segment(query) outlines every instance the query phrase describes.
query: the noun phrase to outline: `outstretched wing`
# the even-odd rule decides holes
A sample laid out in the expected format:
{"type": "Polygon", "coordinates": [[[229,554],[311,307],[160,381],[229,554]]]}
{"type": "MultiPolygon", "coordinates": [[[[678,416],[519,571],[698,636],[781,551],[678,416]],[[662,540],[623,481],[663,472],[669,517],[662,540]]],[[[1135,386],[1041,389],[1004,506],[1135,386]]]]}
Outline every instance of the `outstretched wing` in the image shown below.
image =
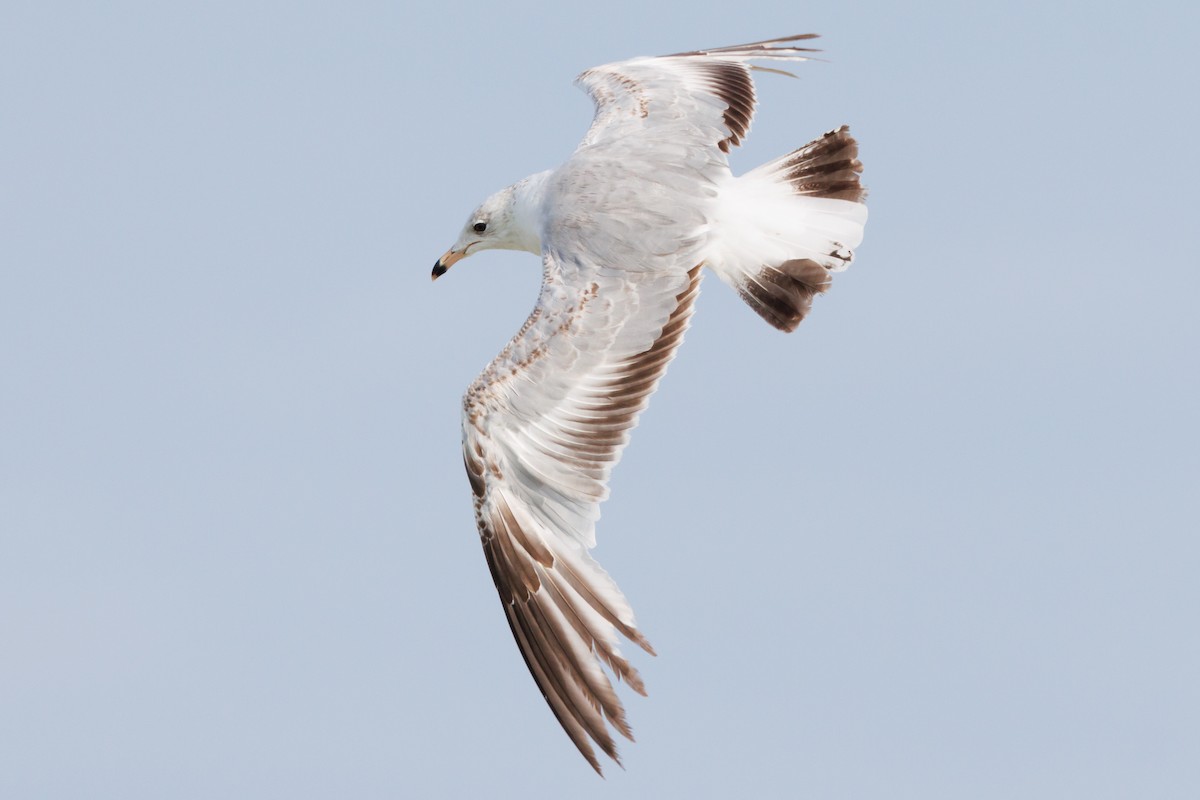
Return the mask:
{"type": "Polygon", "coordinates": [[[464,460],[474,495],[475,512],[485,554],[512,631],[533,677],[559,722],[593,768],[601,771],[591,743],[620,763],[607,723],[632,740],[624,710],[602,665],[641,694],[646,694],[637,672],[619,652],[617,631],[653,655],[650,645],[637,628],[631,608],[615,583],[589,555],[609,475],[688,325],[700,282],[700,268],[636,272],[587,264],[570,255],[547,251],[544,276],[540,300],[520,332],[472,385],[464,399],[464,460]]]}
{"type": "Polygon", "coordinates": [[[751,69],[782,70],[751,66],[749,62],[807,61],[812,50],[792,43],[816,38],[817,34],[804,34],[742,45],[656,57],[642,57],[592,68],[579,75],[575,82],[590,94],[596,106],[595,118],[580,147],[632,136],[652,136],[717,148],[726,153],[747,135],[756,103],[751,69]]]}

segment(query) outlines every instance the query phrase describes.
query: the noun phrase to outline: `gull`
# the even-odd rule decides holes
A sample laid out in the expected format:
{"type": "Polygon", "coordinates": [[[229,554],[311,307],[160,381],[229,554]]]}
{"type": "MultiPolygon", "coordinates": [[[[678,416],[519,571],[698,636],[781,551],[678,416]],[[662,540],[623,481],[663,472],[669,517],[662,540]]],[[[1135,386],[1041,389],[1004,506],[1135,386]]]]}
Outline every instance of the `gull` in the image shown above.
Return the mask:
{"type": "Polygon", "coordinates": [[[575,81],[595,102],[595,117],[581,144],[562,166],[526,178],[490,196],[470,214],[457,241],[432,268],[434,280],[467,255],[494,248],[530,251],[542,260],[542,282],[536,306],[516,335],[468,388],[463,399],[463,454],[484,553],[514,638],[539,689],[571,741],[595,770],[603,774],[592,744],[621,764],[611,728],[633,741],[625,711],[604,668],[644,697],[644,682],[619,649],[619,634],[654,655],[619,587],[589,554],[612,470],[689,326],[704,267],[712,271],[773,327],[791,332],[809,311],[813,300],[852,260],[867,218],[857,144],[845,126],[738,177],[731,172],[727,154],[746,137],[756,104],[752,70],[792,74],[750,62],[806,61],[815,50],[797,45],[813,33],[729,47],[626,60],[585,70],[575,81]]]}

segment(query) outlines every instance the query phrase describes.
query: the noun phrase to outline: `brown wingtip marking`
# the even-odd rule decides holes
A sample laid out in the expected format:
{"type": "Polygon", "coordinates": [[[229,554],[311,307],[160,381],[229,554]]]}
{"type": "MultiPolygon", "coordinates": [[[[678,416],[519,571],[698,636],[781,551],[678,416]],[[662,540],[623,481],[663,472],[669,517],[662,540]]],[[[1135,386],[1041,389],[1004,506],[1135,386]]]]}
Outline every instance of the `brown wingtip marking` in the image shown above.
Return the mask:
{"type": "Polygon", "coordinates": [[[603,778],[603,771],[591,745],[593,741],[614,761],[621,764],[614,740],[604,728],[603,719],[594,698],[586,697],[584,686],[568,676],[570,668],[561,655],[557,655],[547,636],[546,617],[536,608],[537,596],[521,600],[510,599],[503,588],[507,582],[506,568],[498,560],[502,557],[493,540],[485,547],[487,562],[502,598],[506,619],[524,661],[540,692],[563,729],[592,768],[603,778]]]}
{"type": "Polygon", "coordinates": [[[531,621],[517,610],[516,605],[509,604],[505,606],[506,618],[523,658],[541,693],[562,727],[581,754],[598,774],[603,777],[603,772],[589,740],[589,732],[578,708],[568,702],[566,689],[554,674],[549,656],[541,647],[541,643],[531,629],[531,621]]]}
{"type": "MultiPolygon", "coordinates": [[[[593,628],[589,620],[589,615],[583,612],[577,600],[589,605],[588,600],[574,590],[564,578],[554,573],[548,573],[549,579],[545,584],[555,603],[581,638],[590,642],[595,652],[610,669],[618,680],[623,681],[641,695],[646,696],[644,684],[638,672],[609,645],[604,632],[593,628]]],[[[623,735],[632,740],[632,736],[624,719],[624,711],[618,702],[623,735]]]]}
{"type": "Polygon", "coordinates": [[[809,259],[794,259],[775,266],[767,266],[741,284],[738,290],[743,299],[761,316],[774,327],[786,332],[792,332],[807,314],[816,295],[827,290],[831,282],[828,271],[818,263],[809,259]]]}
{"type": "Polygon", "coordinates": [[[629,728],[624,718],[624,710],[609,680],[601,671],[591,672],[588,668],[593,656],[588,648],[575,648],[560,609],[552,602],[542,602],[547,598],[538,596],[518,610],[518,615],[543,645],[542,650],[553,659],[547,666],[568,689],[573,701],[572,705],[594,740],[609,757],[616,759],[616,744],[605,725],[606,720],[620,732],[630,738],[629,728]]]}
{"type": "Polygon", "coordinates": [[[753,84],[748,67],[742,63],[731,61],[716,61],[702,65],[708,88],[727,105],[723,118],[730,135],[718,142],[718,147],[724,152],[728,153],[732,146],[738,146],[748,132],[755,108],[756,98],[753,84]]]}

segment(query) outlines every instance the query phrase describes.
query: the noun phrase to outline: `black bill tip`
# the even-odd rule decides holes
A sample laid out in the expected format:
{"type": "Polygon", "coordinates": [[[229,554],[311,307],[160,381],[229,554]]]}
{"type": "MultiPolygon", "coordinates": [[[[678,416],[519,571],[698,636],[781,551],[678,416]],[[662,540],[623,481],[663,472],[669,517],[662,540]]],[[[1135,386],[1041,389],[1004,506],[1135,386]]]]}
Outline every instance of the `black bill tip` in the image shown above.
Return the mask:
{"type": "Polygon", "coordinates": [[[448,270],[448,267],[442,263],[440,258],[435,264],[432,271],[432,279],[435,280],[442,275],[448,270]]]}

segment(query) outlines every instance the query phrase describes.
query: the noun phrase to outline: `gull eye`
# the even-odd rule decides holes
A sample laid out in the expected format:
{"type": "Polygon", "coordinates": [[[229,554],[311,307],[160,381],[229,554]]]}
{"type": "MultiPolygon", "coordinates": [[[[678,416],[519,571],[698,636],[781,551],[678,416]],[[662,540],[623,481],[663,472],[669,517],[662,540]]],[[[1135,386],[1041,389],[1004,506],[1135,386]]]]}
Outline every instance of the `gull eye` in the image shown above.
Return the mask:
{"type": "Polygon", "coordinates": [[[476,222],[473,226],[473,230],[478,233],[482,233],[486,230],[487,226],[485,222],[476,222]]]}

